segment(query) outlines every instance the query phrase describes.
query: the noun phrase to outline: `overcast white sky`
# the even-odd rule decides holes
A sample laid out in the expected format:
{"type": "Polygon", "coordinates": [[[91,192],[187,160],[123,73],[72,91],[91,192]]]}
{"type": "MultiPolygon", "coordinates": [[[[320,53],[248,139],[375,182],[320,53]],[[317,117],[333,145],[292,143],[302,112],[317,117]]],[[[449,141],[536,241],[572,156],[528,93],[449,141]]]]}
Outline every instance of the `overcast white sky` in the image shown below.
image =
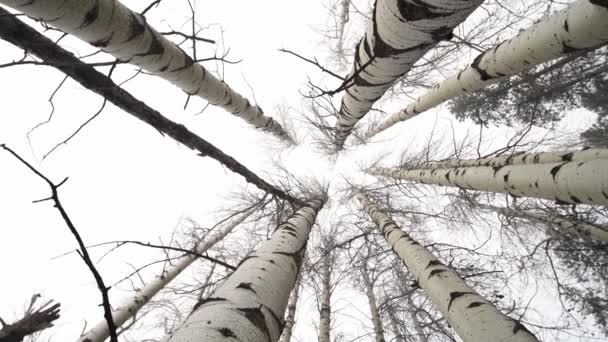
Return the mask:
{"type": "MultiPolygon", "coordinates": [[[[64,77],[61,73],[49,67],[20,66],[0,70],[0,140],[18,152],[56,182],[69,176],[59,195],[87,244],[115,240],[132,239],[157,242],[160,237],[167,239],[181,217],[191,217],[204,224],[212,223],[210,213],[224,205],[223,196],[245,184],[241,177],[232,174],[212,159],[199,157],[109,104],[103,113],[73,140],[42,162],[42,157],[53,145],[62,140],[98,109],[101,99],[69,79],[53,99],[55,110],[51,121],[27,137],[29,129],[47,118],[51,110],[48,98],[64,77]]],[[[62,317],[50,334],[55,342],[74,340],[80,332],[85,320],[92,324],[101,319],[100,298],[90,273],[76,255],[53,258],[75,248],[75,241],[50,203],[31,203],[50,194],[47,186],[6,153],[0,153],[0,261],[2,268],[0,286],[0,317],[10,320],[16,317],[32,294],[37,292],[62,303],[62,317]]],[[[211,26],[208,37],[222,42],[219,26],[223,29],[223,41],[233,60],[243,60],[239,65],[225,65],[225,81],[248,98],[253,97],[243,75],[254,90],[259,105],[271,116],[277,105],[294,107],[289,113],[303,136],[307,134],[295,112],[306,110],[300,95],[308,76],[318,79],[322,77],[315,69],[276,50],[287,48],[324,60],[328,52],[321,45],[322,37],[316,30],[328,21],[328,13],[323,1],[274,0],[262,2],[224,0],[196,3],[198,24],[211,26]]],[[[192,98],[187,109],[182,109],[187,96],[170,84],[152,76],[141,75],[124,86],[134,95],[165,115],[182,123],[271,182],[272,160],[281,160],[296,174],[331,180],[343,176],[360,178],[359,165],[389,151],[397,155],[414,137],[425,139],[436,123],[441,131],[449,130],[449,115],[443,110],[433,110],[381,137],[390,140],[343,154],[333,165],[307,143],[288,151],[280,151],[274,138],[255,130],[220,109],[211,108],[196,116],[206,102],[192,98]]],[[[130,249],[128,253],[107,256],[98,266],[108,284],[120,278],[131,269],[125,262],[136,264],[148,262],[153,255],[141,249],[130,249]]],[[[187,1],[166,1],[148,17],[153,26],[162,31],[170,25],[177,28],[189,18],[187,1]]],[[[311,298],[308,293],[308,308],[296,330],[302,340],[312,340],[315,332],[310,324],[315,314],[310,310],[311,298]]],[[[594,117],[580,111],[574,113],[564,125],[570,129],[588,126],[594,117]]],[[[0,40],[0,64],[20,57],[21,51],[0,40]]],[[[344,292],[346,315],[361,317],[356,305],[361,299],[344,292]]],[[[347,336],[359,336],[369,328],[338,322],[336,327],[347,336]]],[[[85,53],[94,50],[71,38],[62,41],[65,47],[85,53]]],[[[120,66],[117,79],[126,79],[135,69],[130,66],[120,66]]],[[[477,130],[466,124],[454,123],[457,133],[464,135],[467,129],[477,130]]],[[[212,53],[216,47],[199,45],[199,57],[212,53]]],[[[407,99],[385,104],[387,112],[407,103],[407,99]]],[[[503,130],[493,130],[491,137],[499,140],[510,134],[503,130]]],[[[141,10],[144,6],[141,1],[126,1],[131,8],[141,10]]],[[[360,37],[364,26],[350,28],[353,37],[360,37]]],[[[116,290],[115,298],[125,294],[116,290]]]]}

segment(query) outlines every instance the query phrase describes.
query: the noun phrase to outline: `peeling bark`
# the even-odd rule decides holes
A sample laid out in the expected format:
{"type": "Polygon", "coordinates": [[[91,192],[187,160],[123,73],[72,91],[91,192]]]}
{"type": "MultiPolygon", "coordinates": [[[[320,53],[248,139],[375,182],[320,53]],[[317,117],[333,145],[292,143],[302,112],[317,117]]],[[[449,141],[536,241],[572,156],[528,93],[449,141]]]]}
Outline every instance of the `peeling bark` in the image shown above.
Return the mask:
{"type": "MultiPolygon", "coordinates": [[[[197,259],[197,255],[186,255],[165,269],[151,281],[142,288],[132,297],[127,300],[115,310],[112,314],[113,319],[117,328],[136,315],[138,311],[177,276],[197,259]]],[[[203,254],[217,243],[227,236],[230,232],[244,221],[254,210],[249,210],[224,228],[196,247],[195,252],[198,254],[203,254]]],[[[109,337],[109,332],[106,320],[100,322],[79,338],[78,342],[102,342],[109,337]]]]}
{"type": "MultiPolygon", "coordinates": [[[[472,166],[430,169],[376,168],[368,171],[369,174],[420,183],[454,187],[464,189],[502,193],[506,193],[516,197],[533,197],[554,200],[560,203],[578,203],[608,205],[608,159],[600,158],[583,161],[568,161],[556,163],[506,165],[494,166],[472,166]]],[[[520,155],[521,161],[525,157],[520,155]]]]}
{"type": "Polygon", "coordinates": [[[344,94],[336,125],[336,148],[341,149],[357,122],[367,114],[377,100],[392,86],[394,82],[409,71],[414,64],[429,50],[442,40],[449,40],[453,29],[462,22],[481,4],[481,0],[462,1],[450,0],[376,0],[372,21],[368,26],[366,33],[356,48],[353,70],[349,76],[357,75],[350,83],[344,94]]]}
{"type": "Polygon", "coordinates": [[[490,302],[478,294],[461,279],[456,272],[440,262],[437,258],[401,229],[391,220],[389,216],[382,212],[363,193],[359,193],[357,198],[396,254],[402,259],[421,287],[461,338],[467,342],[529,342],[539,340],[519,322],[504,315],[490,302]]]}
{"type": "Polygon", "coordinates": [[[147,23],[144,17],[132,11],[116,0],[80,0],[76,1],[56,0],[1,0],[0,2],[30,16],[43,21],[54,27],[81,39],[122,61],[126,61],[170,82],[188,94],[201,97],[213,105],[219,106],[234,115],[239,117],[255,127],[271,133],[285,141],[293,142],[281,126],[273,119],[265,115],[260,107],[252,105],[249,100],[230,88],[227,84],[217,78],[200,64],[193,60],[185,51],[163,36],[147,23]]]}
{"type": "Polygon", "coordinates": [[[387,118],[364,138],[368,139],[401,121],[405,121],[442,103],[465,93],[480,89],[498,81],[503,78],[519,73],[534,66],[582,49],[597,47],[608,42],[608,9],[603,1],[578,0],[566,9],[551,15],[521,32],[516,36],[480,54],[470,66],[438,84],[405,108],[387,118]]]}
{"type": "Polygon", "coordinates": [[[309,234],[315,221],[316,216],[324,202],[320,200],[313,200],[308,202],[275,230],[272,236],[252,255],[242,262],[234,273],[204,301],[198,304],[196,308],[181,327],[169,338],[168,342],[223,341],[228,337],[238,341],[264,342],[278,341],[284,326],[283,319],[289,297],[297,279],[309,234]],[[246,287],[240,286],[247,283],[246,287]]]}
{"type": "Polygon", "coordinates": [[[293,203],[302,204],[299,200],[270,184],[233,158],[189,130],[184,126],[168,119],[118,86],[108,77],[81,61],[69,52],[65,50],[46,37],[22,22],[6,10],[0,7],[0,38],[1,38],[37,57],[43,61],[65,73],[84,87],[100,95],[121,109],[156,129],[163,135],[167,135],[189,148],[198,152],[200,156],[208,156],[218,161],[232,171],[244,177],[247,181],[262,190],[293,203]]]}

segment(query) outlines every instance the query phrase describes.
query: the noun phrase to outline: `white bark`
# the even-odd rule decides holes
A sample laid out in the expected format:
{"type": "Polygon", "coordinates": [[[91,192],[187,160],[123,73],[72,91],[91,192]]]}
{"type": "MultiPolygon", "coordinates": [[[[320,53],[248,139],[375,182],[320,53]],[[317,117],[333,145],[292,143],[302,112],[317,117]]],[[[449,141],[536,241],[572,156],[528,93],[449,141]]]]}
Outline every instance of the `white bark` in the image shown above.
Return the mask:
{"type": "Polygon", "coordinates": [[[478,159],[465,159],[461,160],[455,159],[433,162],[428,162],[416,164],[411,166],[407,165],[406,169],[432,169],[462,167],[481,166],[500,167],[508,165],[519,165],[542,164],[570,162],[568,161],[579,162],[585,162],[597,159],[608,159],[608,149],[593,148],[589,148],[580,151],[568,152],[563,151],[559,152],[547,152],[521,153],[504,156],[482,158],[478,159]]]}
{"type": "Polygon", "coordinates": [[[385,342],[384,331],[380,314],[378,309],[376,297],[373,290],[373,283],[368,274],[368,271],[364,260],[363,263],[364,266],[361,271],[362,278],[366,289],[366,294],[370,310],[372,322],[374,328],[375,342],[385,342]]]}
{"type": "Polygon", "coordinates": [[[301,276],[299,276],[293,289],[291,293],[288,305],[287,312],[287,316],[285,322],[285,326],[282,333],[281,342],[291,342],[291,340],[294,324],[295,326],[295,317],[297,305],[299,298],[300,286],[301,276]]]}
{"type": "Polygon", "coordinates": [[[393,84],[396,80],[408,72],[414,64],[430,49],[442,40],[450,39],[452,30],[463,21],[483,0],[463,1],[449,0],[376,0],[372,21],[368,26],[366,33],[356,48],[354,66],[349,77],[359,71],[362,66],[366,66],[349,84],[343,97],[336,127],[336,145],[340,150],[357,122],[368,113],[372,106],[393,84]]]}
{"type": "Polygon", "coordinates": [[[331,261],[332,263],[330,253],[324,256],[322,271],[322,288],[320,308],[320,314],[319,335],[318,342],[331,342],[330,336],[331,322],[331,261]]]}
{"type": "Polygon", "coordinates": [[[521,323],[502,314],[498,309],[468,286],[455,272],[443,264],[434,256],[395,224],[388,216],[382,212],[361,192],[357,197],[364,209],[369,215],[377,226],[393,250],[404,262],[421,287],[430,298],[452,327],[465,342],[524,342],[539,341],[521,323]]]}
{"type": "Polygon", "coordinates": [[[449,78],[434,86],[430,91],[419,97],[405,108],[387,118],[377,127],[372,130],[365,138],[367,139],[401,121],[405,121],[442,103],[465,93],[480,89],[501,79],[518,73],[537,65],[565,55],[576,50],[595,47],[608,41],[608,3],[604,0],[579,0],[566,9],[551,15],[515,36],[478,56],[471,65],[449,78]]]}
{"type": "Polygon", "coordinates": [[[144,17],[130,10],[116,0],[0,0],[0,2],[30,16],[41,20],[67,33],[72,34],[122,61],[127,61],[174,84],[188,94],[202,97],[211,104],[216,105],[241,118],[257,128],[271,133],[291,143],[291,139],[277,122],[264,114],[260,107],[253,105],[245,98],[213,75],[200,64],[196,62],[174,43],[165,38],[147,23],[144,17]]]}
{"type": "MultiPolygon", "coordinates": [[[[148,283],[132,297],[128,299],[115,310],[112,315],[115,324],[117,328],[121,326],[130,319],[135,316],[140,309],[147,303],[159,292],[189,266],[199,258],[195,255],[190,254],[182,257],[172,265],[168,267],[160,274],[155,276],[153,280],[148,283]]],[[[233,231],[239,225],[254,211],[249,210],[196,247],[194,251],[198,254],[203,254],[233,231]]],[[[109,337],[109,332],[107,323],[104,319],[97,324],[78,339],[78,342],[102,342],[109,337]]]]}
{"type": "Polygon", "coordinates": [[[427,184],[456,187],[463,189],[503,193],[507,193],[517,197],[534,197],[555,200],[561,203],[579,203],[608,205],[608,159],[599,158],[586,161],[570,161],[558,163],[507,165],[494,167],[486,166],[459,167],[432,169],[407,169],[397,168],[391,169],[379,168],[368,171],[371,175],[381,176],[427,184]]]}
{"type": "Polygon", "coordinates": [[[278,226],[269,240],[263,243],[257,251],[243,260],[235,272],[208,298],[199,303],[183,325],[169,338],[169,342],[216,341],[225,341],[231,338],[240,341],[261,342],[278,341],[284,325],[283,319],[290,294],[297,279],[308,237],[318,212],[324,203],[320,200],[312,200],[298,210],[284,223],[278,226]]]}
{"type": "Polygon", "coordinates": [[[552,214],[542,213],[526,210],[515,209],[506,207],[498,207],[480,203],[476,203],[475,206],[481,209],[490,210],[508,217],[517,217],[533,221],[552,225],[557,227],[561,233],[571,233],[574,231],[586,236],[603,241],[608,241],[608,227],[603,227],[599,225],[581,222],[578,222],[570,218],[564,216],[552,214]]]}

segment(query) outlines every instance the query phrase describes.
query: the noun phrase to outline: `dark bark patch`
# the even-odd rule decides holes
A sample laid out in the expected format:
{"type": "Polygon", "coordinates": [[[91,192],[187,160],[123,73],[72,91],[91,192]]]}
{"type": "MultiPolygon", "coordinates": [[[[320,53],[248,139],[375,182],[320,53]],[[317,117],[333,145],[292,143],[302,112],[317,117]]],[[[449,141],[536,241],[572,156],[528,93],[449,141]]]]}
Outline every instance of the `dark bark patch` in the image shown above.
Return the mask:
{"type": "Polygon", "coordinates": [[[446,270],[442,269],[434,269],[436,270],[432,270],[429,274],[429,275],[427,279],[431,279],[432,277],[440,274],[444,272],[446,272],[446,270]]]}
{"type": "Polygon", "coordinates": [[[562,42],[562,52],[565,53],[570,53],[575,52],[581,50],[573,47],[568,45],[564,42],[562,42]]]}
{"type": "Polygon", "coordinates": [[[444,265],[438,260],[431,260],[425,268],[426,269],[431,268],[429,267],[440,265],[444,265]]]}
{"type": "Polygon", "coordinates": [[[145,31],[145,18],[141,17],[143,22],[142,24],[139,20],[139,19],[136,14],[132,13],[131,13],[130,17],[129,28],[129,33],[127,37],[126,42],[128,42],[143,34],[145,31]]]}
{"type": "Polygon", "coordinates": [[[237,337],[231,329],[227,328],[224,327],[216,330],[221,333],[223,337],[233,338],[237,338],[237,337]]]}
{"type": "Polygon", "coordinates": [[[247,319],[250,323],[254,325],[257,329],[261,331],[269,338],[270,334],[269,330],[266,323],[266,319],[263,313],[260,308],[237,308],[237,310],[241,312],[247,319]]]}
{"type": "Polygon", "coordinates": [[[569,194],[570,199],[575,203],[582,203],[577,197],[571,194],[569,194]]]}
{"type": "Polygon", "coordinates": [[[100,11],[99,4],[99,0],[97,0],[93,6],[86,13],[83,19],[83,20],[82,24],[78,27],[78,29],[86,27],[90,25],[96,21],[99,15],[99,9],[100,11]]]}
{"type": "Polygon", "coordinates": [[[565,154],[561,156],[562,161],[564,162],[568,162],[572,161],[572,160],[574,153],[572,152],[565,154]]]}
{"type": "Polygon", "coordinates": [[[254,255],[249,255],[251,256],[248,256],[242,259],[237,266],[237,269],[246,261],[249,259],[258,257],[254,255]]]}
{"type": "Polygon", "coordinates": [[[403,22],[410,21],[414,21],[426,19],[431,19],[438,18],[450,15],[452,13],[437,13],[432,10],[438,8],[426,3],[420,0],[399,0],[398,3],[398,9],[401,16],[403,22]]]}
{"type": "Polygon", "coordinates": [[[255,294],[257,294],[257,293],[252,287],[252,283],[248,282],[242,282],[244,283],[240,283],[236,288],[239,288],[251,291],[252,292],[255,294]]]}
{"type": "Polygon", "coordinates": [[[450,295],[450,300],[448,304],[448,311],[455,300],[468,294],[476,295],[475,294],[477,293],[471,292],[461,292],[455,291],[457,292],[451,292],[450,295]]]}
{"type": "Polygon", "coordinates": [[[472,64],[471,63],[471,68],[478,72],[482,81],[484,81],[489,80],[493,78],[486,70],[482,69],[479,65],[484,56],[486,52],[484,52],[476,57],[472,64]]]}
{"type": "Polygon", "coordinates": [[[608,8],[608,0],[589,0],[589,2],[595,5],[603,7],[608,8]]]}
{"type": "MultiPolygon", "coordinates": [[[[286,256],[292,258],[292,260],[294,263],[298,268],[301,266],[302,262],[302,255],[300,251],[297,251],[293,253],[281,252],[273,252],[273,254],[285,255],[286,256]]],[[[273,259],[269,261],[272,263],[274,263],[273,259]]]]}
{"type": "Polygon", "coordinates": [[[487,303],[479,302],[475,301],[477,302],[473,302],[468,305],[467,308],[473,308],[478,307],[487,303]]]}
{"type": "Polygon", "coordinates": [[[517,334],[518,332],[522,331],[532,336],[534,336],[520,321],[516,320],[514,320],[513,334],[517,334]]]}
{"type": "Polygon", "coordinates": [[[566,19],[564,22],[564,30],[567,32],[569,32],[569,27],[568,22],[566,19]]]}
{"type": "Polygon", "coordinates": [[[563,163],[552,168],[550,172],[552,176],[554,181],[555,181],[557,175],[559,171],[563,165],[563,163]]]}
{"type": "Polygon", "coordinates": [[[154,31],[151,31],[152,40],[149,47],[147,51],[142,53],[136,54],[135,56],[159,55],[163,54],[165,49],[164,48],[160,39],[154,31]]]}
{"type": "Polygon", "coordinates": [[[192,312],[196,311],[198,308],[205,304],[212,302],[227,301],[227,299],[223,298],[218,298],[208,297],[210,298],[203,299],[196,303],[193,307],[192,312]]]}
{"type": "Polygon", "coordinates": [[[95,47],[102,48],[107,47],[109,43],[113,37],[113,33],[112,31],[109,35],[96,41],[91,42],[89,43],[95,47]]]}

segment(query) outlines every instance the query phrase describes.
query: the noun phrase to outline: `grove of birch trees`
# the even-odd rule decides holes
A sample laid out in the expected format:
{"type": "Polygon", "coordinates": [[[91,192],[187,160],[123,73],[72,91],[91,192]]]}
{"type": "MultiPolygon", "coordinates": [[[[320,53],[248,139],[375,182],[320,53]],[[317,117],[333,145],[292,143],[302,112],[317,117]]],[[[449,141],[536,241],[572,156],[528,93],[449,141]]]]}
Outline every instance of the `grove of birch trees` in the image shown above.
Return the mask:
{"type": "Polygon", "coordinates": [[[449,342],[608,341],[608,29],[608,0],[528,1],[500,0],[325,0],[281,3],[96,0],[0,0],[0,257],[4,266],[0,296],[0,342],[87,342],[302,341],[449,342]]]}

